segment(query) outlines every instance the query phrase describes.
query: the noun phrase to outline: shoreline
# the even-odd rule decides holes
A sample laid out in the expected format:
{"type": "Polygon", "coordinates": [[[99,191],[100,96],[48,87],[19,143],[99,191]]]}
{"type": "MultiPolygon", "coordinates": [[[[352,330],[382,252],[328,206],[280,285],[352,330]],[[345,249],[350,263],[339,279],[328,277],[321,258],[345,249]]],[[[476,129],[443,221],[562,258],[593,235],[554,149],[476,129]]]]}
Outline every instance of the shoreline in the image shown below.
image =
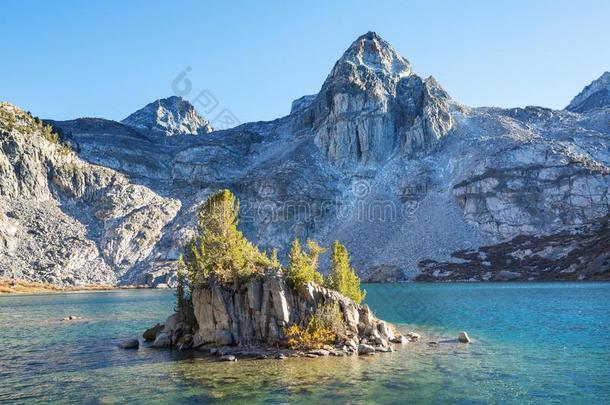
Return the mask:
{"type": "Polygon", "coordinates": [[[64,287],[51,284],[36,282],[32,282],[21,280],[12,280],[2,279],[0,282],[0,296],[11,296],[16,295],[39,294],[66,293],[109,291],[135,289],[152,289],[151,287],[140,285],[115,286],[111,285],[100,285],[68,286],[64,287]]]}
{"type": "MultiPolygon", "coordinates": [[[[0,297],[4,296],[25,295],[62,293],[77,293],[107,291],[140,289],[157,290],[171,290],[175,287],[165,287],[161,288],[142,285],[93,285],[61,287],[56,285],[36,282],[31,282],[20,280],[15,281],[4,279],[0,281],[0,297]]],[[[365,284],[373,284],[377,285],[390,284],[466,284],[472,285],[483,284],[539,284],[562,283],[576,283],[581,284],[592,283],[597,284],[610,283],[610,279],[564,280],[566,279],[554,280],[523,280],[501,281],[467,281],[463,280],[455,281],[401,281],[381,283],[362,283],[365,284]]]]}

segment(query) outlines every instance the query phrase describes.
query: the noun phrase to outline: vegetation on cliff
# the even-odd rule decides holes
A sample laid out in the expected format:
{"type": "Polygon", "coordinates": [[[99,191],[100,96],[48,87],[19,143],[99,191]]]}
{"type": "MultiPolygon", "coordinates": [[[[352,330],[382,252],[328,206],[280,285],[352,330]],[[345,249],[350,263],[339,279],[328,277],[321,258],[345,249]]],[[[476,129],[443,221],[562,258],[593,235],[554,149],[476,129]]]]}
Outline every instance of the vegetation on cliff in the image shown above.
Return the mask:
{"type": "Polygon", "coordinates": [[[29,112],[22,111],[7,103],[0,103],[0,112],[0,131],[10,132],[15,130],[27,134],[38,134],[51,143],[57,145],[58,151],[61,155],[66,155],[72,152],[71,146],[67,143],[62,142],[60,131],[52,126],[44,123],[41,119],[35,117],[29,112]]]}
{"type": "Polygon", "coordinates": [[[339,334],[344,334],[346,327],[342,312],[336,303],[322,305],[318,307],[305,327],[301,327],[295,324],[290,325],[284,329],[287,341],[287,346],[292,349],[301,350],[319,349],[327,345],[333,345],[337,339],[339,334]]]}

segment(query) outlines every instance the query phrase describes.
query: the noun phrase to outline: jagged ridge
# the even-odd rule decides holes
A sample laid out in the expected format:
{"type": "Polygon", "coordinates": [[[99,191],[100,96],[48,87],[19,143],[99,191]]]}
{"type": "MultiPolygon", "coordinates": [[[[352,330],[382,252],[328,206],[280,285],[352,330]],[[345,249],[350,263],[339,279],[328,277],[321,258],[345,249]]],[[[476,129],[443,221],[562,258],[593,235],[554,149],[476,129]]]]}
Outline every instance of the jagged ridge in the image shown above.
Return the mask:
{"type": "Polygon", "coordinates": [[[126,125],[145,130],[150,131],[163,133],[167,136],[184,135],[198,135],[210,133],[213,129],[210,123],[199,115],[192,104],[181,97],[176,96],[172,96],[167,98],[156,100],[130,115],[120,122],[126,125]]]}

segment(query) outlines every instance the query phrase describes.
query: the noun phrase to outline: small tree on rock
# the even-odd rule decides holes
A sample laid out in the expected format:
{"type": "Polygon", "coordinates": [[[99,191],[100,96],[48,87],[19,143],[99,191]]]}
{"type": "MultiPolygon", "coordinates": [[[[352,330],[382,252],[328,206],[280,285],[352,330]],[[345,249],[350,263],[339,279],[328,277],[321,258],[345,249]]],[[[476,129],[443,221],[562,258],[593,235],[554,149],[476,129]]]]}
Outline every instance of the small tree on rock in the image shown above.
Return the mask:
{"type": "Polygon", "coordinates": [[[286,279],[291,286],[295,287],[304,283],[313,282],[322,285],[323,281],[323,276],[317,271],[319,255],[327,250],[321,247],[318,243],[312,240],[307,240],[308,253],[303,250],[298,239],[294,239],[289,254],[289,264],[285,271],[286,279]]]}
{"type": "Polygon", "coordinates": [[[338,241],[335,241],[332,248],[332,268],[324,283],[325,287],[333,289],[360,304],[366,295],[366,291],[360,289],[360,280],[356,273],[354,268],[351,267],[349,255],[347,248],[338,241]]]}
{"type": "Polygon", "coordinates": [[[271,265],[270,259],[243,236],[242,232],[237,229],[239,209],[239,200],[228,190],[222,190],[209,197],[205,204],[200,208],[198,220],[198,236],[191,241],[185,250],[185,260],[191,281],[195,286],[203,283],[212,275],[219,281],[226,284],[238,283],[240,279],[245,279],[261,273],[267,267],[271,265]]]}

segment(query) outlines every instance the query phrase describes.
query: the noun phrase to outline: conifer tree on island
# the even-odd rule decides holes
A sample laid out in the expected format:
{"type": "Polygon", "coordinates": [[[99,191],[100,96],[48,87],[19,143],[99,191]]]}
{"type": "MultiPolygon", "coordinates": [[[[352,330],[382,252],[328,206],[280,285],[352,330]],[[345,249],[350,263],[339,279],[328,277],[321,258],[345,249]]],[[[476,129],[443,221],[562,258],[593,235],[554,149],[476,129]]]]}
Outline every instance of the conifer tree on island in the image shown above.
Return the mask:
{"type": "Polygon", "coordinates": [[[325,287],[335,290],[360,304],[365,297],[366,291],[360,289],[360,280],[356,273],[354,268],[350,264],[349,254],[346,247],[338,241],[335,241],[332,248],[332,268],[324,283],[325,287]]]}
{"type": "Polygon", "coordinates": [[[321,247],[318,243],[312,240],[307,241],[308,252],[304,252],[298,239],[294,239],[289,254],[289,265],[285,270],[285,274],[288,282],[293,288],[303,283],[314,282],[320,285],[323,285],[323,276],[317,271],[319,255],[327,250],[321,247]]]}
{"type": "Polygon", "coordinates": [[[265,268],[272,267],[272,261],[254,245],[246,239],[238,229],[239,202],[232,192],[226,189],[213,194],[200,209],[198,219],[198,236],[192,239],[186,249],[184,259],[192,286],[203,285],[211,275],[216,281],[226,284],[235,284],[252,276],[262,274],[265,268]]]}

